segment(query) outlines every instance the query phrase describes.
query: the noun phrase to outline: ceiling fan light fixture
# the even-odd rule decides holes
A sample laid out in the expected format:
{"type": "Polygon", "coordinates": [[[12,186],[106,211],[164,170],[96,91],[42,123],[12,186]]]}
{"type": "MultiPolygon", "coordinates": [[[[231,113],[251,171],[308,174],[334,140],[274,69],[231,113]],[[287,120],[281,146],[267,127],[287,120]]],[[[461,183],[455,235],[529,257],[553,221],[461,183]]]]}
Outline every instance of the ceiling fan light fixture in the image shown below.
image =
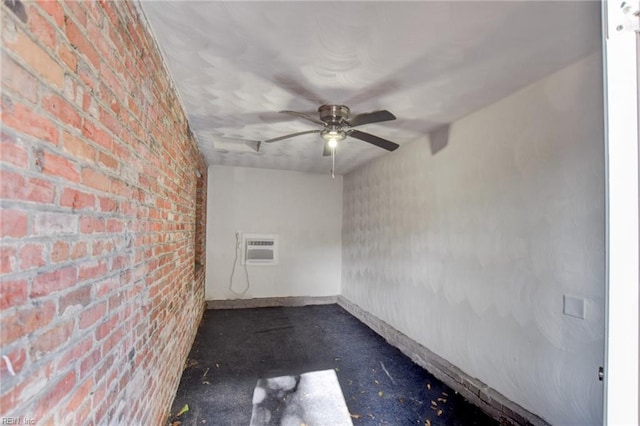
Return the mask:
{"type": "Polygon", "coordinates": [[[346,137],[346,132],[342,130],[330,129],[329,130],[325,130],[321,132],[321,136],[326,142],[330,143],[331,139],[337,142],[344,140],[346,137]]]}
{"type": "Polygon", "coordinates": [[[338,143],[337,139],[333,138],[332,138],[327,141],[328,146],[332,149],[336,148],[336,147],[338,143]]]}

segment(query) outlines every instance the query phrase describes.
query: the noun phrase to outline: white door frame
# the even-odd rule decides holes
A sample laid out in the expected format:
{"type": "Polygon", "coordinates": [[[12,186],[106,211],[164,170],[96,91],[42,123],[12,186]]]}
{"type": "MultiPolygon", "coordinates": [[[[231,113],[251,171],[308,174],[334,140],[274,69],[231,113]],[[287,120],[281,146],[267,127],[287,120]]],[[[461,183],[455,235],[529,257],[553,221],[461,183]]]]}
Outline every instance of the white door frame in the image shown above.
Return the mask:
{"type": "Polygon", "coordinates": [[[604,379],[605,383],[604,424],[610,426],[639,425],[639,297],[639,229],[638,130],[638,35],[634,32],[638,17],[631,16],[637,9],[639,0],[624,0],[632,9],[626,15],[621,8],[622,0],[603,1],[605,100],[607,183],[607,308],[604,379]]]}

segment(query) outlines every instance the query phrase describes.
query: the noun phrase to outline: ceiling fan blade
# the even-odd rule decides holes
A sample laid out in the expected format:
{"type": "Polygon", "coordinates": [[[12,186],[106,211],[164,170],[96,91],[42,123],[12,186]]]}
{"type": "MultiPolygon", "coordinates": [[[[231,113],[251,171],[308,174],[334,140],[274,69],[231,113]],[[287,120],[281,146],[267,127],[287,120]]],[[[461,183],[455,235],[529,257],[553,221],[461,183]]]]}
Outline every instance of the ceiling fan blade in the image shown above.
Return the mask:
{"type": "Polygon", "coordinates": [[[280,111],[278,112],[287,114],[306,119],[317,124],[325,125],[325,123],[316,117],[314,117],[308,114],[300,112],[284,110],[285,111],[280,111]]]}
{"type": "Polygon", "coordinates": [[[299,132],[291,134],[290,134],[267,140],[263,141],[266,143],[271,143],[290,138],[306,134],[316,133],[320,133],[322,131],[320,130],[311,130],[307,131],[299,132]]]}
{"type": "Polygon", "coordinates": [[[366,124],[386,121],[395,120],[396,118],[392,113],[386,110],[381,110],[368,113],[359,114],[354,116],[347,121],[350,126],[354,127],[366,124]]]}
{"type": "Polygon", "coordinates": [[[353,137],[372,144],[389,151],[393,151],[399,147],[399,145],[395,143],[368,133],[363,132],[356,130],[352,130],[348,132],[349,136],[353,137]]]}

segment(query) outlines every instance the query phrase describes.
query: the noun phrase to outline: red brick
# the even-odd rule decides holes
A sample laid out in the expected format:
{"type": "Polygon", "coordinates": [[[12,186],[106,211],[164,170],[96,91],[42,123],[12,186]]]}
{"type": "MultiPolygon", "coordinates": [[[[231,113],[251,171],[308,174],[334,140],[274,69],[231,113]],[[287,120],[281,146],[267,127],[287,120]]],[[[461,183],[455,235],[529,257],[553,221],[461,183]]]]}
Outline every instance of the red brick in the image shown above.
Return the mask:
{"type": "Polygon", "coordinates": [[[109,298],[108,305],[109,311],[113,311],[117,309],[120,305],[121,306],[124,300],[124,294],[122,293],[116,293],[109,298]]]}
{"type": "MultiPolygon", "coordinates": [[[[65,18],[66,29],[66,33],[70,43],[76,48],[78,52],[86,57],[96,70],[100,70],[100,58],[97,52],[89,40],[85,36],[80,28],[73,20],[65,18]]],[[[75,7],[75,2],[68,2],[69,5],[73,4],[75,7]]]]}
{"type": "Polygon", "coordinates": [[[103,191],[108,191],[110,179],[102,173],[92,168],[84,167],[81,172],[82,183],[88,187],[103,191]]]}
{"type": "Polygon", "coordinates": [[[98,197],[100,209],[103,212],[114,212],[118,210],[118,202],[112,198],[108,197],[98,197]]]}
{"type": "Polygon", "coordinates": [[[61,268],[51,272],[41,273],[35,277],[33,283],[30,295],[30,297],[39,297],[61,290],[72,287],[77,281],[77,267],[73,266],[61,268]]]}
{"type": "Polygon", "coordinates": [[[71,154],[76,158],[86,160],[92,163],[94,162],[97,154],[97,150],[90,144],[82,139],[68,132],[64,132],[62,136],[62,146],[65,151],[71,154]]]}
{"type": "Polygon", "coordinates": [[[107,354],[111,352],[113,348],[115,348],[122,340],[124,333],[122,327],[121,327],[114,331],[113,331],[111,335],[105,340],[103,344],[102,349],[103,354],[107,354]]]}
{"type": "Polygon", "coordinates": [[[105,64],[113,65],[116,61],[117,50],[114,49],[109,42],[109,38],[106,31],[104,31],[99,27],[94,24],[97,21],[87,22],[87,30],[89,37],[94,43],[103,61],[102,66],[104,69],[105,64]]]}
{"type": "Polygon", "coordinates": [[[27,335],[49,324],[55,313],[55,304],[51,302],[46,302],[40,305],[23,307],[13,314],[0,316],[0,340],[4,345],[8,345],[19,338],[27,335]]]}
{"type": "Polygon", "coordinates": [[[107,273],[107,267],[105,262],[95,262],[81,264],[79,271],[79,275],[78,277],[80,281],[88,279],[100,277],[107,273]]]}
{"type": "MultiPolygon", "coordinates": [[[[75,17],[75,18],[79,23],[81,27],[85,27],[87,23],[87,17],[84,9],[83,2],[66,2],[65,5],[69,10],[71,16],[75,17]]],[[[67,27],[69,24],[67,21],[66,23],[67,27]]]]}
{"type": "Polygon", "coordinates": [[[63,61],[74,73],[77,69],[77,57],[75,52],[66,42],[62,42],[58,44],[58,55],[63,61]]]}
{"type": "Polygon", "coordinates": [[[102,19],[104,15],[103,11],[102,6],[97,0],[93,2],[85,2],[85,7],[89,15],[87,17],[89,18],[88,23],[94,22],[98,22],[98,25],[102,26],[102,19]]]}
{"type": "MultiPolygon", "coordinates": [[[[91,399],[92,405],[94,407],[98,407],[98,406],[103,400],[106,392],[105,388],[104,383],[101,385],[96,386],[93,395],[91,399]]],[[[103,376],[98,376],[96,375],[98,381],[100,381],[101,380],[103,376]]]]}
{"type": "Polygon", "coordinates": [[[2,98],[2,124],[31,136],[57,144],[58,136],[58,131],[55,124],[49,118],[37,113],[31,108],[21,104],[16,103],[12,103],[4,98],[2,98]]]}
{"type": "MultiPolygon", "coordinates": [[[[1,181],[0,196],[15,213],[7,220],[0,215],[6,257],[14,259],[11,276],[5,276],[0,301],[5,308],[0,318],[0,337],[5,351],[22,369],[20,378],[10,377],[7,390],[0,397],[1,412],[40,414],[39,423],[98,424],[114,421],[124,424],[160,424],[172,395],[164,383],[175,384],[175,373],[181,369],[202,308],[203,274],[193,276],[193,254],[194,204],[197,183],[186,174],[189,170],[207,168],[186,125],[186,119],[165,72],[163,62],[134,5],[124,2],[23,2],[33,19],[21,22],[12,14],[4,14],[3,50],[11,76],[3,74],[2,121],[5,131],[0,137],[1,181]],[[117,407],[126,395],[136,398],[141,390],[141,385],[152,404],[135,402],[123,410],[117,407]],[[21,264],[40,265],[43,258],[48,264],[15,275],[21,264]],[[141,383],[130,382],[135,367],[147,379],[141,383]],[[38,201],[56,204],[28,206],[38,201]],[[13,356],[12,349],[25,351],[13,356]],[[8,44],[18,47],[16,54],[8,44]],[[48,61],[52,69],[41,66],[48,61]]],[[[205,226],[204,219],[196,224],[196,233],[205,226]]],[[[206,194],[206,185],[197,188],[206,194]]]]}
{"type": "Polygon", "coordinates": [[[68,395],[75,385],[76,381],[76,375],[75,371],[71,371],[59,380],[47,394],[39,398],[34,418],[42,418],[52,410],[64,397],[68,395]]]}
{"type": "Polygon", "coordinates": [[[133,39],[133,43],[135,46],[139,46],[142,42],[142,41],[136,27],[133,22],[128,22],[127,25],[128,32],[129,36],[133,39]]]}
{"type": "Polygon", "coordinates": [[[21,270],[25,270],[36,267],[44,266],[46,262],[43,256],[43,248],[42,244],[25,244],[20,248],[18,256],[21,270]]]}
{"type": "Polygon", "coordinates": [[[70,207],[74,209],[82,209],[93,208],[95,205],[95,196],[91,194],[85,192],[70,188],[64,188],[60,197],[60,205],[66,207],[70,207]]]}
{"type": "Polygon", "coordinates": [[[113,170],[117,170],[119,164],[117,160],[111,156],[105,153],[101,152],[98,155],[98,164],[102,166],[113,170]]]}
{"type": "Polygon", "coordinates": [[[37,103],[38,99],[38,95],[37,91],[38,85],[37,79],[29,72],[16,62],[4,52],[2,54],[2,87],[13,91],[22,96],[33,103],[37,103]]]}
{"type": "MultiPolygon", "coordinates": [[[[114,9],[116,5],[112,4],[112,2],[108,0],[98,0],[110,22],[112,28],[119,28],[123,26],[120,23],[117,12],[114,9]]],[[[122,44],[116,42],[116,46],[122,44]]]]}
{"type": "Polygon", "coordinates": [[[110,334],[113,329],[115,329],[119,321],[119,315],[114,315],[98,327],[96,331],[96,339],[101,340],[105,338],[109,334],[110,334]]]}
{"type": "Polygon", "coordinates": [[[51,24],[39,13],[35,7],[30,7],[28,13],[28,23],[30,32],[36,36],[42,43],[50,49],[54,50],[56,46],[56,38],[55,31],[51,24]]]}
{"type": "Polygon", "coordinates": [[[83,307],[88,305],[91,301],[91,286],[83,286],[68,293],[61,297],[60,297],[58,305],[59,305],[59,314],[62,316],[69,307],[83,307]]]}
{"type": "Polygon", "coordinates": [[[0,209],[0,228],[2,237],[10,237],[17,238],[26,236],[28,231],[28,217],[26,212],[18,210],[6,209],[0,209]]]}
{"type": "Polygon", "coordinates": [[[112,110],[117,114],[119,111],[120,103],[118,102],[125,100],[125,92],[118,78],[107,64],[103,64],[101,70],[101,77],[103,81],[110,90],[115,94],[115,98],[110,104],[112,110]]]}
{"type": "Polygon", "coordinates": [[[15,173],[4,170],[0,170],[0,197],[7,199],[11,199],[44,203],[52,203],[55,193],[54,186],[49,182],[34,178],[26,178],[15,173]]]}
{"type": "Polygon", "coordinates": [[[118,233],[122,232],[124,228],[124,224],[121,220],[117,219],[107,219],[107,223],[106,228],[107,232],[112,233],[118,233]]]}
{"type": "Polygon", "coordinates": [[[42,171],[43,173],[55,176],[74,182],[79,182],[80,178],[77,165],[71,161],[58,155],[45,151],[43,156],[42,171]]]}
{"type": "MultiPolygon", "coordinates": [[[[74,415],[74,420],[69,424],[93,424],[86,421],[90,416],[92,411],[91,394],[89,394],[84,400],[84,402],[81,402],[81,406],[75,410],[74,415]]],[[[72,412],[67,409],[65,412],[72,412]]]]}
{"type": "Polygon", "coordinates": [[[122,125],[114,115],[109,111],[105,109],[100,108],[99,118],[101,123],[108,129],[116,136],[119,136],[122,132],[122,125]]]}
{"type": "Polygon", "coordinates": [[[93,335],[85,338],[78,343],[75,343],[74,345],[67,348],[62,356],[58,358],[58,361],[56,365],[56,371],[60,371],[65,369],[71,365],[77,365],[78,360],[84,356],[90,351],[94,344],[93,339],[93,335]]]}
{"type": "Polygon", "coordinates": [[[26,149],[13,143],[9,142],[0,142],[0,161],[11,164],[21,168],[27,168],[28,164],[28,153],[26,149]]]}
{"type": "Polygon", "coordinates": [[[129,265],[130,265],[129,259],[127,255],[120,255],[113,258],[112,263],[111,270],[114,271],[119,270],[129,265]]]}
{"type": "Polygon", "coordinates": [[[83,135],[88,139],[89,139],[108,150],[110,150],[112,146],[112,137],[108,133],[96,126],[91,122],[85,121],[83,129],[83,135]]]}
{"type": "Polygon", "coordinates": [[[80,365],[80,375],[85,376],[93,370],[93,369],[100,361],[102,359],[101,350],[99,347],[91,352],[82,361],[80,365]]]}
{"type": "Polygon", "coordinates": [[[114,291],[120,287],[120,282],[116,279],[108,279],[97,284],[96,296],[100,298],[104,298],[104,296],[114,291]]]}
{"type": "MultiPolygon", "coordinates": [[[[120,212],[125,215],[128,216],[136,216],[138,208],[131,201],[133,200],[126,200],[126,199],[120,202],[120,212]]],[[[134,228],[137,228],[138,223],[134,223],[134,228]]]]}
{"type": "Polygon", "coordinates": [[[99,218],[92,216],[84,216],[80,218],[80,232],[84,234],[91,233],[100,233],[105,231],[105,221],[103,218],[99,218]]]}
{"type": "MultiPolygon", "coordinates": [[[[127,147],[131,145],[125,145],[121,143],[116,142],[113,146],[112,152],[115,156],[117,158],[122,162],[133,166],[137,168],[141,166],[137,158],[131,155],[131,150],[127,147]]],[[[135,145],[137,142],[131,142],[132,145],[135,145]]],[[[134,141],[136,139],[130,138],[134,141]]]]}
{"type": "Polygon", "coordinates": [[[0,309],[4,310],[13,307],[22,305],[26,301],[27,295],[27,288],[28,282],[24,279],[14,280],[0,281],[0,309]]]}
{"type": "MultiPolygon", "coordinates": [[[[89,401],[95,383],[93,377],[90,377],[74,392],[72,397],[64,412],[68,413],[72,413],[77,411],[84,402],[89,401]]],[[[86,416],[76,417],[76,424],[82,424],[82,422],[86,416]]],[[[82,377],[82,372],[79,376],[82,377]]]]}
{"type": "Polygon", "coordinates": [[[43,108],[62,121],[65,125],[80,129],[82,128],[82,119],[81,117],[73,105],[63,98],[55,94],[50,94],[44,98],[43,97],[42,104],[43,108]]]}
{"type": "Polygon", "coordinates": [[[68,260],[70,255],[69,244],[63,241],[57,241],[53,244],[50,256],[52,262],[56,263],[68,260]]]}
{"type": "Polygon", "coordinates": [[[24,33],[20,31],[14,40],[7,40],[5,44],[7,48],[22,58],[22,59],[35,73],[39,75],[47,82],[58,88],[63,88],[64,72],[61,66],[43,49],[30,39],[24,33]]]}
{"type": "Polygon", "coordinates": [[[37,359],[41,358],[46,353],[53,351],[65,343],[69,338],[73,331],[74,321],[73,319],[56,325],[52,328],[37,337],[31,344],[31,356],[37,359]]]}
{"type": "Polygon", "coordinates": [[[81,313],[80,318],[79,327],[82,329],[89,327],[97,322],[102,319],[106,312],[107,306],[106,302],[101,302],[87,309],[81,313]]]}
{"type": "Polygon", "coordinates": [[[116,195],[128,198],[132,197],[132,190],[130,186],[121,180],[115,178],[111,180],[111,192],[116,195]]]}
{"type": "Polygon", "coordinates": [[[85,257],[88,253],[87,243],[82,241],[74,244],[72,253],[71,255],[73,260],[85,257]]]}
{"type": "Polygon", "coordinates": [[[64,20],[64,12],[61,7],[59,3],[49,0],[37,0],[38,6],[43,10],[50,16],[51,16],[58,26],[59,27],[63,26],[64,20]]]}
{"type": "Polygon", "coordinates": [[[13,272],[17,270],[17,252],[15,247],[4,246],[0,246],[0,273],[6,274],[13,272]]]}

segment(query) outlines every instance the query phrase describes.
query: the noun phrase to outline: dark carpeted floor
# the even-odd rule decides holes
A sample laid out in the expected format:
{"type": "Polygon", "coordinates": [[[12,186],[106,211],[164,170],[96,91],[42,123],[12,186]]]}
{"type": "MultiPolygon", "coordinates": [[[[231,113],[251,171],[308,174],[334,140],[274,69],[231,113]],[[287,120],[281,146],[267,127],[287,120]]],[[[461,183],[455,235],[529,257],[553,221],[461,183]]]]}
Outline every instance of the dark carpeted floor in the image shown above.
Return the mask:
{"type": "Polygon", "coordinates": [[[188,359],[171,412],[176,413],[187,403],[190,410],[174,420],[180,420],[182,425],[248,425],[251,419],[253,390],[259,378],[293,375],[311,371],[335,369],[354,425],[498,425],[494,421],[416,364],[362,323],[337,305],[227,310],[207,310],[188,359]]]}

